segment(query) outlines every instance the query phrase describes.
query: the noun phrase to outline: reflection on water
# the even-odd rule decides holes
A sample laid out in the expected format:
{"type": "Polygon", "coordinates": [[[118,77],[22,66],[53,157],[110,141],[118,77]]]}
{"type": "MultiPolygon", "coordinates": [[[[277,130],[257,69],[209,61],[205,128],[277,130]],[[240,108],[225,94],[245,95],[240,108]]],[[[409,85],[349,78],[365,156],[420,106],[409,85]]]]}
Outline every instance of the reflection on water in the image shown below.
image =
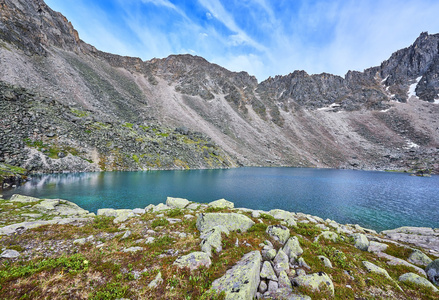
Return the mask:
{"type": "Polygon", "coordinates": [[[167,196],[186,198],[196,202],[208,202],[221,198],[225,198],[235,203],[235,207],[245,207],[266,210],[278,208],[296,212],[302,212],[336,220],[341,223],[354,223],[378,230],[406,226],[418,226],[439,227],[439,175],[428,178],[411,177],[406,174],[344,170],[277,168],[241,168],[226,170],[153,171],[141,172],[120,172],[72,173],[34,176],[31,180],[21,187],[4,193],[7,197],[14,193],[18,193],[41,198],[58,198],[70,200],[88,210],[95,212],[100,208],[135,208],[165,202],[167,196]]]}

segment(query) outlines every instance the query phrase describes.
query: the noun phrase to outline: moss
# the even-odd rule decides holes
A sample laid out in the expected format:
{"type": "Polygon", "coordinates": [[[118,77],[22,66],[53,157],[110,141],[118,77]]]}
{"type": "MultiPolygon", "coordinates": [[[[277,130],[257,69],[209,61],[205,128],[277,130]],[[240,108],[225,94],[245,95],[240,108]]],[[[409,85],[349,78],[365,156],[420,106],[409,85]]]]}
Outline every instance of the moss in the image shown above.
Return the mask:
{"type": "Polygon", "coordinates": [[[72,108],[69,110],[76,116],[81,118],[89,116],[90,113],[88,112],[83,111],[78,109],[72,108]]]}

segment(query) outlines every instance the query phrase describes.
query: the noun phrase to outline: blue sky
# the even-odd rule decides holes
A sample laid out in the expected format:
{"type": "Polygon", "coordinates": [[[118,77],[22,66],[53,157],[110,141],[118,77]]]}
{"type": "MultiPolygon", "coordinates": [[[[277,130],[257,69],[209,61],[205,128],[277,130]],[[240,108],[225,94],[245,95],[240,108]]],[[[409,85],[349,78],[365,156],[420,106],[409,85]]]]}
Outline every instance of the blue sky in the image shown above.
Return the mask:
{"type": "Polygon", "coordinates": [[[343,76],[349,70],[359,70],[378,65],[395,51],[411,45],[422,31],[439,34],[439,0],[310,0],[112,0],[45,0],[50,7],[66,16],[78,31],[81,39],[101,50],[121,55],[140,57],[144,60],[166,57],[171,54],[191,54],[201,56],[232,71],[246,71],[261,81],[271,76],[288,74],[296,70],[306,70],[310,75],[325,72],[343,76]]]}

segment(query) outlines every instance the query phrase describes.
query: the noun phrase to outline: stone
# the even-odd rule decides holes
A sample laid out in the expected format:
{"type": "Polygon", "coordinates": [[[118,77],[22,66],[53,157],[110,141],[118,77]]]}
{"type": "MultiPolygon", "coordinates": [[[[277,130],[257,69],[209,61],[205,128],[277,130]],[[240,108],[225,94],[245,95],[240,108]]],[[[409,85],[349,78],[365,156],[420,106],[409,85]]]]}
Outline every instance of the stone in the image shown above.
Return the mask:
{"type": "Polygon", "coordinates": [[[15,195],[12,195],[9,201],[11,202],[28,203],[35,202],[39,202],[40,200],[41,199],[22,195],[17,194],[13,194],[15,195]]]}
{"type": "Polygon", "coordinates": [[[184,216],[185,219],[190,219],[194,218],[194,216],[189,214],[187,214],[185,215],[184,216]]]}
{"type": "Polygon", "coordinates": [[[170,209],[172,208],[162,203],[159,203],[159,204],[155,206],[152,208],[152,212],[158,212],[165,211],[170,209]]]}
{"type": "Polygon", "coordinates": [[[112,222],[116,224],[119,223],[124,222],[130,218],[136,216],[131,209],[117,209],[105,208],[103,209],[98,209],[97,215],[100,216],[100,215],[110,217],[115,217],[114,221],[112,222]]]}
{"type": "Polygon", "coordinates": [[[286,288],[290,290],[292,290],[292,284],[286,272],[285,271],[281,271],[279,275],[278,282],[279,288],[286,288]]]}
{"type": "Polygon", "coordinates": [[[418,275],[414,273],[407,273],[402,275],[401,275],[398,280],[404,282],[410,282],[415,284],[418,285],[432,288],[435,292],[438,292],[438,289],[429,281],[425,278],[418,275]]]}
{"type": "Polygon", "coordinates": [[[295,216],[295,214],[284,210],[278,209],[274,209],[269,211],[269,214],[275,218],[275,219],[280,220],[284,220],[284,221],[288,219],[296,217],[295,216]]]}
{"type": "Polygon", "coordinates": [[[435,250],[437,254],[439,251],[439,232],[436,232],[434,229],[426,227],[401,227],[396,229],[383,231],[380,233],[393,240],[404,242],[412,244],[423,249],[435,250]]]}
{"type": "Polygon", "coordinates": [[[277,275],[279,276],[280,272],[289,270],[289,259],[282,249],[280,249],[277,254],[275,258],[273,260],[273,267],[277,275]]]}
{"type": "Polygon", "coordinates": [[[332,268],[333,268],[331,261],[326,257],[324,256],[318,256],[319,260],[323,262],[321,263],[323,263],[325,267],[332,268]]]}
{"type": "Polygon", "coordinates": [[[266,279],[276,281],[278,280],[273,268],[270,262],[266,261],[265,261],[262,266],[261,273],[260,271],[260,276],[262,279],[266,279]]]}
{"type": "Polygon", "coordinates": [[[437,259],[433,261],[426,267],[425,271],[429,280],[434,284],[437,286],[439,286],[439,259],[437,259]]]}
{"type": "Polygon", "coordinates": [[[229,300],[238,299],[253,299],[256,295],[256,294],[260,281],[259,273],[260,275],[261,255],[259,251],[254,251],[244,255],[242,259],[233,267],[227,271],[225,275],[213,281],[211,289],[220,291],[224,291],[226,295],[225,299],[229,300]]]}
{"type": "Polygon", "coordinates": [[[179,257],[174,263],[177,267],[182,268],[188,268],[192,271],[197,269],[203,266],[204,267],[209,268],[211,264],[211,260],[208,254],[204,252],[193,252],[189,254],[179,257]]]}
{"type": "Polygon", "coordinates": [[[388,248],[388,245],[384,243],[374,242],[376,241],[370,241],[369,247],[368,248],[368,252],[374,253],[383,252],[388,248]]]}
{"type": "Polygon", "coordinates": [[[145,214],[146,210],[147,209],[136,208],[132,210],[133,213],[138,215],[142,215],[145,214]]]}
{"type": "Polygon", "coordinates": [[[265,280],[261,280],[259,286],[258,291],[262,294],[263,294],[268,290],[268,286],[265,280]]]}
{"type": "Polygon", "coordinates": [[[277,253],[277,251],[275,249],[271,248],[272,249],[262,250],[262,254],[263,260],[269,261],[273,260],[277,253]]]}
{"type": "Polygon", "coordinates": [[[292,236],[294,237],[289,238],[286,244],[284,245],[283,250],[287,255],[289,257],[290,261],[294,262],[297,258],[299,256],[303,254],[303,250],[301,247],[297,237],[296,236],[292,236]]]}
{"type": "Polygon", "coordinates": [[[425,266],[429,265],[432,261],[429,257],[422,252],[418,250],[415,250],[409,257],[408,261],[415,264],[425,266]]]}
{"type": "Polygon", "coordinates": [[[262,211],[258,210],[254,210],[252,213],[252,217],[255,218],[260,218],[262,211]]]}
{"type": "Polygon", "coordinates": [[[182,220],[177,218],[168,218],[167,220],[170,224],[174,224],[177,223],[182,222],[182,220]]]}
{"type": "Polygon", "coordinates": [[[326,273],[322,272],[312,274],[299,276],[293,279],[292,280],[293,283],[298,286],[304,286],[310,288],[315,291],[322,291],[321,288],[323,287],[329,289],[332,293],[333,296],[334,294],[334,286],[332,281],[326,273]]]}
{"type": "Polygon", "coordinates": [[[255,224],[251,219],[244,215],[239,214],[235,213],[209,213],[203,214],[204,213],[198,215],[196,226],[199,231],[202,232],[209,230],[216,226],[221,225],[228,229],[226,230],[233,231],[237,231],[239,230],[243,232],[247,231],[251,227],[255,224]]]}
{"type": "Polygon", "coordinates": [[[18,251],[9,249],[7,249],[3,251],[0,256],[1,258],[5,258],[12,259],[17,258],[21,255],[20,254],[18,251]]]}
{"type": "Polygon", "coordinates": [[[182,209],[186,207],[190,202],[186,199],[180,198],[167,197],[166,204],[168,207],[173,208],[178,208],[182,209]]]}
{"type": "Polygon", "coordinates": [[[285,244],[288,240],[290,236],[290,232],[288,228],[284,226],[280,225],[271,225],[267,227],[266,231],[270,236],[276,240],[278,240],[281,244],[285,244]]]}
{"type": "Polygon", "coordinates": [[[153,237],[147,237],[145,241],[145,244],[149,244],[154,242],[155,238],[153,237]]]}
{"type": "Polygon", "coordinates": [[[58,224],[63,225],[78,222],[85,222],[90,220],[87,215],[87,218],[68,218],[48,220],[40,220],[28,222],[25,222],[13,224],[0,228],[0,235],[10,235],[16,233],[17,231],[21,231],[34,228],[37,228],[41,226],[58,224]]]}
{"type": "Polygon", "coordinates": [[[338,238],[338,234],[334,232],[330,231],[324,231],[316,238],[316,242],[317,241],[321,238],[335,242],[336,242],[338,238]]]}
{"type": "Polygon", "coordinates": [[[387,271],[384,269],[380,267],[379,267],[374,264],[367,261],[363,261],[363,264],[369,272],[370,272],[382,275],[391,280],[391,278],[387,271]]]}
{"type": "Polygon", "coordinates": [[[128,238],[132,235],[132,232],[129,230],[127,230],[124,234],[120,239],[120,240],[124,240],[128,238]]]}
{"type": "Polygon", "coordinates": [[[143,247],[129,247],[131,248],[127,248],[123,250],[121,251],[125,253],[134,252],[143,251],[143,247]]]}
{"type": "Polygon", "coordinates": [[[201,236],[199,237],[203,240],[200,244],[201,248],[202,251],[206,253],[210,256],[212,255],[212,250],[215,250],[217,254],[218,253],[222,251],[222,238],[221,234],[224,233],[229,236],[229,232],[228,229],[221,225],[222,226],[216,226],[211,229],[207,231],[202,232],[201,236]]]}
{"type": "Polygon", "coordinates": [[[275,292],[277,289],[278,291],[279,285],[277,281],[274,281],[270,280],[268,286],[268,292],[275,292]]]}
{"type": "Polygon", "coordinates": [[[424,270],[410,263],[405,260],[397,258],[386,253],[382,252],[377,252],[376,255],[381,258],[384,258],[388,260],[387,263],[389,265],[401,265],[409,267],[415,270],[422,276],[426,276],[426,274],[424,270]]]}
{"type": "Polygon", "coordinates": [[[350,236],[354,238],[354,246],[358,249],[363,251],[367,251],[370,243],[365,234],[357,233],[355,233],[350,236]]]}
{"type": "Polygon", "coordinates": [[[213,201],[209,203],[208,202],[208,207],[216,208],[221,209],[233,209],[234,207],[234,203],[231,202],[224,199],[218,199],[220,200],[213,201]]]}
{"type": "Polygon", "coordinates": [[[200,204],[193,203],[189,204],[186,208],[192,210],[197,210],[200,206],[200,204]]]}
{"type": "Polygon", "coordinates": [[[160,270],[159,273],[158,273],[153,281],[149,283],[148,288],[153,289],[151,288],[156,288],[157,286],[163,282],[162,276],[160,270]]]}

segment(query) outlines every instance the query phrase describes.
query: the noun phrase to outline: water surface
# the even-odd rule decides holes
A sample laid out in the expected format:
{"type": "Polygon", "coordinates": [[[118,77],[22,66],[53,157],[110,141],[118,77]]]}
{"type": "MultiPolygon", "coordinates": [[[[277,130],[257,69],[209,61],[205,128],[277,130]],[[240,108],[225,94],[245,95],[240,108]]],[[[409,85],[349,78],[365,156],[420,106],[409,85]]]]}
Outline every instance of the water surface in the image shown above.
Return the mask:
{"type": "Polygon", "coordinates": [[[35,176],[23,186],[3,194],[7,197],[14,193],[18,193],[41,198],[56,198],[67,199],[90,211],[95,212],[100,208],[142,208],[150,204],[164,203],[167,196],[186,198],[196,202],[208,202],[222,198],[234,202],[236,207],[242,207],[265,210],[278,208],[295,212],[301,212],[332,219],[340,223],[351,223],[378,230],[388,229],[403,226],[416,226],[439,227],[439,175],[428,178],[415,177],[402,173],[371,172],[346,170],[283,168],[240,168],[224,170],[156,171],[134,172],[114,172],[59,174],[35,176]]]}

